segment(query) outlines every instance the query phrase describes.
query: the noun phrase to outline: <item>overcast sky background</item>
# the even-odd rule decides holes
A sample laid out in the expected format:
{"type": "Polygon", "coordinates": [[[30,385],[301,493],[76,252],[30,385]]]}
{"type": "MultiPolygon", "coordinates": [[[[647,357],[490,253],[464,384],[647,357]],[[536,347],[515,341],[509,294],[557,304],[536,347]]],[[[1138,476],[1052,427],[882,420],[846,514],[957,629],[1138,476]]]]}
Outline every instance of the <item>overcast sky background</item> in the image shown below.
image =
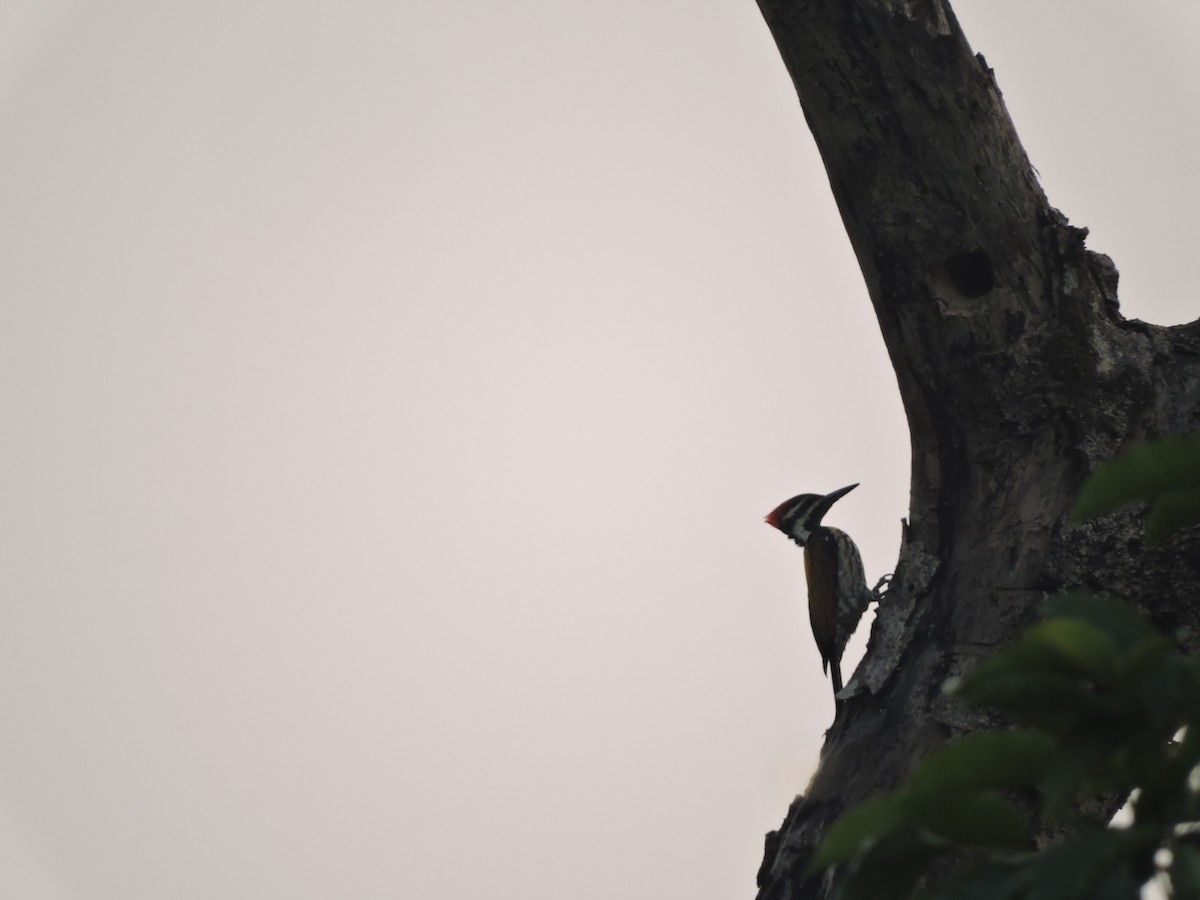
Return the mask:
{"type": "MultiPolygon", "coordinates": [[[[859,540],[871,579],[891,569],[907,504],[908,439],[890,366],[797,100],[760,15],[751,0],[432,2],[70,2],[0,1],[0,816],[0,896],[33,900],[190,900],[202,898],[749,898],[763,839],[810,776],[834,708],[805,619],[801,554],[761,518],[786,496],[862,482],[829,516],[859,540]]],[[[1191,274],[1200,172],[1200,7],[1171,0],[959,0],[955,6],[975,49],[985,53],[1051,200],[1119,265],[1125,314],[1169,324],[1197,317],[1191,274]]]]}

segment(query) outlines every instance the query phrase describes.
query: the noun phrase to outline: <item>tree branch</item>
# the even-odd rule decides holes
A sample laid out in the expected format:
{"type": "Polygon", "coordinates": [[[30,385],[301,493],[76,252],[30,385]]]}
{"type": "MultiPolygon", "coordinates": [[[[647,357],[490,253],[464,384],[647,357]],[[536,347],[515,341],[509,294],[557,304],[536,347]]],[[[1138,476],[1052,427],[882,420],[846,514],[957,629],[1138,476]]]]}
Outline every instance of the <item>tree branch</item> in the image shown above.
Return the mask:
{"type": "Polygon", "coordinates": [[[1164,624],[1197,626],[1200,538],[1193,529],[1151,553],[1140,544],[1137,514],[1121,514],[1078,528],[1065,517],[1086,474],[1133,439],[1200,430],[1200,322],[1168,329],[1124,320],[1117,309],[1117,271],[1108,258],[1085,249],[1085,235],[1050,206],[1021,147],[990,69],[973,53],[948,4],[934,0],[758,0],[791,76],[862,271],[897,377],[910,428],[913,459],[910,514],[893,585],[874,622],[869,650],[829,731],[820,766],[805,794],[793,803],[760,872],[761,898],[821,896],[822,886],[801,873],[827,826],[843,809],[898,783],[916,760],[947,739],[989,723],[940,693],[946,677],[964,674],[1031,620],[1041,599],[1065,587],[1120,592],[1164,624]]]}

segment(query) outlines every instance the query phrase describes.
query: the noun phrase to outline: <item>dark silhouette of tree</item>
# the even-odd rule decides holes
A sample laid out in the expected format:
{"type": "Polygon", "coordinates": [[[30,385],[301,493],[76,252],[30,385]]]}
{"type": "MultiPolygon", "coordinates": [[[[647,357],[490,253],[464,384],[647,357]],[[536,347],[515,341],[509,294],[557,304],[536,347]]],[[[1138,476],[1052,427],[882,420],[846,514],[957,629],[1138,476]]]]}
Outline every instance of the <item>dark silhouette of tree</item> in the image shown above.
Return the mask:
{"type": "Polygon", "coordinates": [[[1188,625],[1187,650],[1200,647],[1200,533],[1193,526],[1158,547],[1146,546],[1137,508],[1076,525],[1068,514],[1083,482],[1095,468],[1137,440],[1200,431],[1200,321],[1168,328],[1122,318],[1117,306],[1117,270],[1110,259],[1085,248],[1086,235],[1049,204],[1014,130],[992,72],[971,49],[949,5],[937,0],[758,0],[791,76],[862,271],[899,383],[913,444],[910,511],[892,586],[873,623],[868,653],[848,686],[813,780],[769,838],[759,881],[762,899],[823,896],[823,882],[803,873],[830,822],[847,807],[898,785],[914,763],[953,737],[977,731],[995,720],[942,694],[945,678],[972,673],[981,659],[1029,624],[1044,599],[1065,589],[1126,597],[1169,635],[1188,625]]]}

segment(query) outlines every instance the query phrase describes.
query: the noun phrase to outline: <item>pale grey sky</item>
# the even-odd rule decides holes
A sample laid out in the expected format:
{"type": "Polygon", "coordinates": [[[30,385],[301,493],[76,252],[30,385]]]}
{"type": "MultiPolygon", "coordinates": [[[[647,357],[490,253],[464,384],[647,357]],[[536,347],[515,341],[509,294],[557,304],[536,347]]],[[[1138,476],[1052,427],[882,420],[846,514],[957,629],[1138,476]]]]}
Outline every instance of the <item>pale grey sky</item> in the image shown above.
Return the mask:
{"type": "MultiPolygon", "coordinates": [[[[861,482],[829,518],[858,538],[871,579],[891,569],[907,500],[908,441],[890,367],[795,95],[753,2],[568,3],[59,2],[0,4],[0,511],[0,895],[27,900],[198,900],[202,898],[725,898],[751,895],[762,839],[809,777],[834,708],[805,620],[800,553],[760,520],[785,496],[861,482]]],[[[1125,313],[1167,323],[1196,318],[1188,277],[1197,197],[1200,11],[1179,2],[961,0],[955,5],[976,49],[986,53],[1052,201],[1118,262],[1125,313]]]]}

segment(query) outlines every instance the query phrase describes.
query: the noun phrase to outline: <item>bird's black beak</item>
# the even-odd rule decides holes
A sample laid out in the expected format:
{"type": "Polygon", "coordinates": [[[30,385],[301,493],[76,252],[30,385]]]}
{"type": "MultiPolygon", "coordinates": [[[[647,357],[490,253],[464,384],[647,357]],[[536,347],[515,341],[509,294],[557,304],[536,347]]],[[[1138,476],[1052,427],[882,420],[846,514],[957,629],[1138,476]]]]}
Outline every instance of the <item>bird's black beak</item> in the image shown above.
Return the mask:
{"type": "Polygon", "coordinates": [[[819,507],[821,517],[827,512],[837,500],[858,486],[858,482],[824,495],[819,507]]]}

